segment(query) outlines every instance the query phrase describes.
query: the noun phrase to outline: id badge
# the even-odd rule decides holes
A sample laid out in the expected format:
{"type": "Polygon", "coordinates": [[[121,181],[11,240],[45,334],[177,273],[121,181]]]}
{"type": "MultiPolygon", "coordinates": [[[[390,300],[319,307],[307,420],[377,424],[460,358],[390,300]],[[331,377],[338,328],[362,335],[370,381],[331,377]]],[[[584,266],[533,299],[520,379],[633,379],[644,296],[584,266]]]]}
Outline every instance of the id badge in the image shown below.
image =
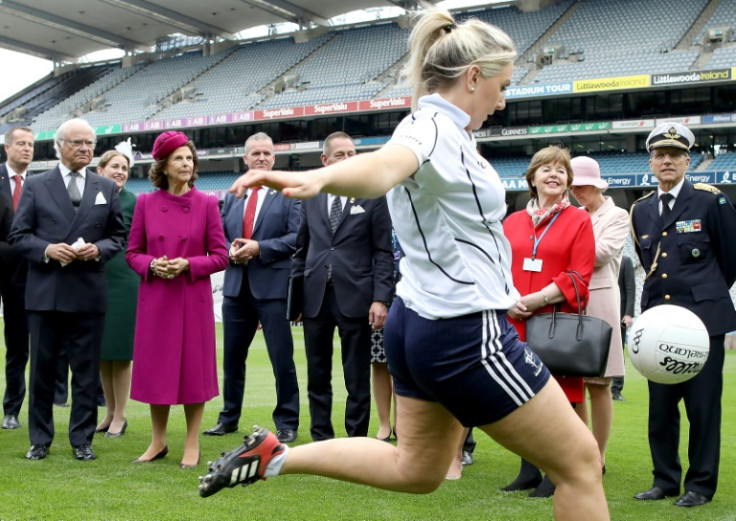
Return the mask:
{"type": "Polygon", "coordinates": [[[533,272],[542,272],[542,260],[540,259],[525,258],[523,262],[523,270],[533,272]]]}

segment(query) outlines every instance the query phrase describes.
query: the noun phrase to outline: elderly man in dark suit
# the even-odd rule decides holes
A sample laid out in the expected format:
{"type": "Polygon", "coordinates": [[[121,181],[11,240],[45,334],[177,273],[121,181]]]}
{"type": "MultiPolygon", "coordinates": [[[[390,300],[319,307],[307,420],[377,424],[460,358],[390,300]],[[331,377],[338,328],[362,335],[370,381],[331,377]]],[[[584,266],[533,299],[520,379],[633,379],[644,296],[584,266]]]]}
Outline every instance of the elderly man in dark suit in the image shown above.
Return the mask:
{"type": "MultiPolygon", "coordinates": [[[[263,187],[250,189],[246,200],[227,194],[221,211],[225,235],[230,244],[230,262],[226,270],[223,290],[224,298],[222,307],[224,334],[224,407],[219,416],[217,425],[205,431],[204,435],[221,435],[236,431],[241,414],[245,383],[246,359],[260,320],[276,383],[276,406],[272,414],[279,442],[288,443],[297,440],[299,421],[299,391],[293,354],[293,342],[290,325],[286,317],[287,284],[291,268],[291,257],[295,250],[301,201],[285,198],[280,192],[263,187]]],[[[275,162],[274,147],[271,139],[266,133],[257,133],[246,139],[244,161],[249,169],[271,170],[275,162]]]]}
{"type": "Polygon", "coordinates": [[[29,325],[31,362],[29,393],[29,430],[31,446],[25,457],[32,460],[44,459],[54,438],[53,409],[54,388],[59,353],[63,349],[67,351],[72,371],[72,404],[70,416],[69,437],[76,460],[95,460],[91,444],[97,422],[97,394],[102,330],[107,299],[104,263],[125,246],[125,231],[116,183],[91,172],[87,167],[92,160],[95,144],[95,132],[85,120],[73,119],[62,124],[55,134],[54,143],[60,162],[53,170],[27,178],[9,237],[11,244],[25,257],[29,264],[25,299],[29,325]]]}
{"type": "MultiPolygon", "coordinates": [[[[387,314],[387,306],[394,296],[393,253],[391,238],[391,223],[385,198],[369,199],[341,197],[322,193],[312,199],[303,201],[292,274],[294,278],[303,277],[303,315],[308,374],[308,392],[311,420],[311,435],[314,441],[333,438],[334,432],[331,420],[332,404],[331,378],[334,328],[338,328],[341,343],[344,378],[348,393],[345,415],[345,428],[349,436],[367,436],[370,415],[370,378],[371,328],[382,328],[387,314]]],[[[324,165],[329,165],[353,156],[356,152],[353,140],[344,132],[336,132],[326,138],[321,158],[324,165]]]]}
{"type": "MultiPolygon", "coordinates": [[[[20,427],[18,416],[26,393],[25,372],[29,354],[28,330],[24,299],[27,265],[23,257],[11,248],[7,242],[10,220],[7,229],[3,230],[2,242],[3,246],[0,252],[0,295],[3,301],[6,353],[6,364],[5,368],[6,386],[3,403],[4,417],[2,424],[2,429],[16,429],[20,427]]],[[[11,219],[19,203],[29,166],[33,159],[34,147],[34,135],[29,127],[15,127],[6,132],[4,147],[8,160],[0,166],[0,193],[7,195],[10,205],[7,209],[11,219]]]]}
{"type": "MultiPolygon", "coordinates": [[[[646,143],[650,155],[649,166],[659,182],[657,190],[638,200],[631,208],[631,221],[636,250],[646,275],[641,298],[642,311],[661,304],[673,304],[689,309],[703,321],[711,338],[709,356],[700,373],[686,382],[667,385],[649,381],[649,442],[654,468],[653,487],[634,496],[638,500],[658,500],[680,494],[682,468],[678,452],[680,433],[679,402],[683,399],[690,426],[688,456],[690,466],[684,477],[684,494],[674,503],[678,507],[693,507],[705,504],[712,499],[717,487],[720,452],[721,400],[723,384],[724,346],[725,333],[736,329],[736,312],[728,291],[736,280],[736,211],[725,195],[712,186],[699,183],[694,185],[684,177],[690,162],[689,152],[695,141],[692,131],[678,123],[662,123],[651,132],[646,143]]],[[[631,333],[636,335],[636,322],[631,333]]]]}

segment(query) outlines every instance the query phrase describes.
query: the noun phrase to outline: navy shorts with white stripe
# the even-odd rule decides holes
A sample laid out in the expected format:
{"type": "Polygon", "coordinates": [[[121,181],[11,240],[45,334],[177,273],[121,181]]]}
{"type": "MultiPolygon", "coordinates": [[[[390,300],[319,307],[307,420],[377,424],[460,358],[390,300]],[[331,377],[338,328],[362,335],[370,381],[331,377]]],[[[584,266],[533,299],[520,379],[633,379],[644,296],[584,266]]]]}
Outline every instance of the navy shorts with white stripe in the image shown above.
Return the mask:
{"type": "Polygon", "coordinates": [[[505,313],[490,310],[452,318],[433,320],[426,319],[406,307],[400,297],[396,298],[390,309],[384,332],[384,346],[396,394],[441,403],[466,427],[484,425],[501,419],[521,406],[538,392],[549,381],[550,373],[538,358],[519,337],[514,327],[509,324],[505,313]]]}

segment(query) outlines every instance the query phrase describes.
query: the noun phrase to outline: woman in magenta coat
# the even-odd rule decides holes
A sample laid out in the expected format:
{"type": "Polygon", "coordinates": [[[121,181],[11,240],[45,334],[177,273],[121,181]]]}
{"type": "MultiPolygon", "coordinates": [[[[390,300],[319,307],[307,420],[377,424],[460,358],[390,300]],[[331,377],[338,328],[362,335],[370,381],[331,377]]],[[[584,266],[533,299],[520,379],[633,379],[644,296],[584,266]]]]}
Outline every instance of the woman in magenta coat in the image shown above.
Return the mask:
{"type": "Polygon", "coordinates": [[[187,468],[199,464],[199,433],[205,402],[218,395],[213,301],[210,275],[224,269],[228,262],[226,245],[220,218],[217,199],[197,191],[194,184],[198,162],[194,145],[183,133],[168,131],[158,136],[153,147],[154,163],[150,170],[149,177],[158,190],[138,197],[130,233],[126,259],[131,268],[141,276],[135,333],[131,398],[150,404],[152,424],[152,441],[148,448],[135,462],[143,463],[162,458],[168,453],[166,430],[171,405],[183,403],[188,431],[180,467],[187,468]]]}
{"type": "MultiPolygon", "coordinates": [[[[588,214],[570,205],[567,195],[573,179],[569,153],[560,147],[548,146],[537,152],[532,158],[526,175],[531,197],[526,209],[511,214],[504,222],[504,234],[510,242],[512,254],[511,269],[515,287],[522,296],[521,300],[508,311],[509,320],[515,326],[521,340],[526,341],[526,320],[535,313],[551,312],[554,304],[558,304],[562,312],[577,312],[577,301],[572,281],[568,273],[573,273],[583,302],[588,302],[588,287],[595,263],[595,244],[592,223],[588,214]]],[[[554,485],[546,477],[543,482],[539,469],[523,459],[519,476],[503,490],[511,491],[537,487],[530,495],[534,497],[548,497],[554,493],[554,485]]],[[[584,399],[583,378],[554,375],[573,407],[584,399]]]]}

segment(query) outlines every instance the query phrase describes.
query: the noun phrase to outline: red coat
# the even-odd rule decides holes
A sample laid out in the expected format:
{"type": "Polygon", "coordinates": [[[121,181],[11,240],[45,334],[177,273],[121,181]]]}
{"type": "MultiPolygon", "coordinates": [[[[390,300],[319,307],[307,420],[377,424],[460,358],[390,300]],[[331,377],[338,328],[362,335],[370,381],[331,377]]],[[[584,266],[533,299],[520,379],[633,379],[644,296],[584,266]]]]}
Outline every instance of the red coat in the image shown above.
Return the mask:
{"type": "MultiPolygon", "coordinates": [[[[542,271],[536,272],[522,270],[524,258],[532,258],[534,230],[531,219],[526,210],[515,212],[504,221],[504,232],[511,245],[512,253],[512,273],[515,286],[522,296],[539,291],[551,282],[555,282],[567,299],[560,306],[562,312],[578,312],[575,294],[570,278],[565,272],[576,271],[583,277],[584,285],[577,279],[578,287],[583,303],[587,302],[588,288],[595,262],[595,241],[591,220],[588,213],[574,207],[570,206],[563,210],[547,231],[538,246],[536,258],[542,260],[542,271]]],[[[555,376],[571,403],[582,402],[584,394],[583,378],[555,376]]],[[[508,318],[515,327],[522,342],[526,339],[525,323],[508,318]]],[[[549,221],[545,221],[536,228],[537,237],[541,236],[549,221]]],[[[552,312],[552,305],[541,308],[536,312],[552,312]]]]}

